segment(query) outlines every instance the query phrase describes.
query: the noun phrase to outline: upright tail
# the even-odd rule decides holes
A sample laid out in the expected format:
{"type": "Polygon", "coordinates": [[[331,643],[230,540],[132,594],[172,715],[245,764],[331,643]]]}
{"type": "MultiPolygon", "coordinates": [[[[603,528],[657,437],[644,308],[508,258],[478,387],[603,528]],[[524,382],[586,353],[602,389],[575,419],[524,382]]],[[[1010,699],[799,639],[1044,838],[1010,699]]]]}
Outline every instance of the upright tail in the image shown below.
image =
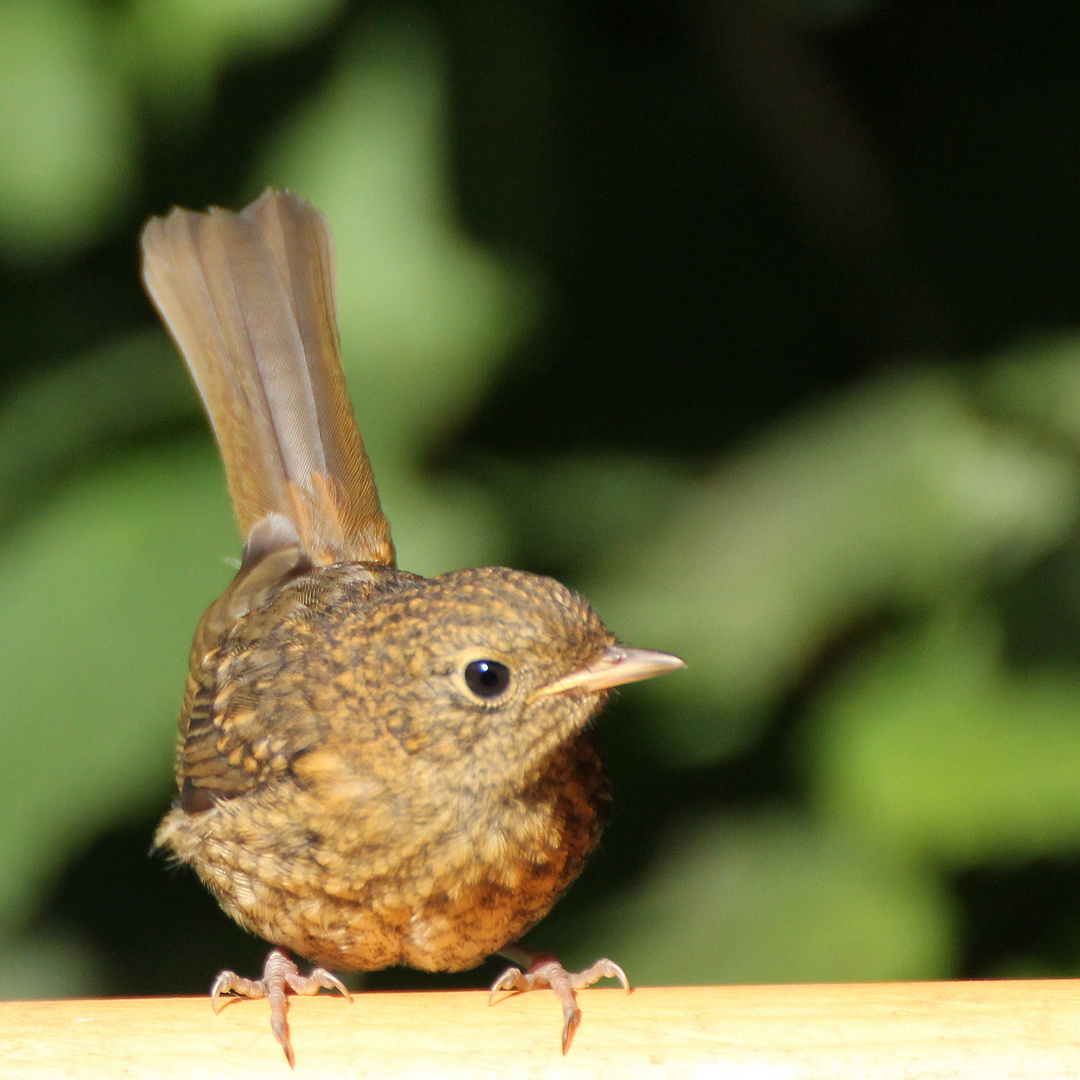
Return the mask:
{"type": "Polygon", "coordinates": [[[388,522],[381,509],[370,463],[354,418],[341,369],[334,296],[333,242],[323,216],[297,195],[268,190],[239,214],[215,208],[204,214],[175,209],[166,217],[150,219],[142,234],[143,280],[190,370],[210,418],[222,455],[237,522],[247,542],[264,549],[292,542],[315,564],[361,560],[394,566],[395,558],[388,522]]]}

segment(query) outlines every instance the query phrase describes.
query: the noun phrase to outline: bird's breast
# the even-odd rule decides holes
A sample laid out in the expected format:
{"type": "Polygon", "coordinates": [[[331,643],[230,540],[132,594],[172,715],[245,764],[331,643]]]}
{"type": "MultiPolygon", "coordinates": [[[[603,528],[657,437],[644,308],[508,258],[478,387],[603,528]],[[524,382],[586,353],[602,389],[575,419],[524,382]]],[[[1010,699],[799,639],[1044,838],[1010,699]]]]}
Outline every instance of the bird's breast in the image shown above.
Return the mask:
{"type": "Polygon", "coordinates": [[[473,966],[519,937],[544,916],[575,877],[598,839],[607,805],[606,777],[593,743],[582,735],[553,753],[542,771],[511,796],[479,793],[410,815],[410,801],[375,799],[347,810],[343,800],[331,814],[326,799],[298,789],[247,795],[197,815],[174,809],[159,830],[159,841],[195,868],[229,915],[255,933],[310,960],[336,970],[374,970],[400,963],[427,970],[460,970],[473,966]]]}

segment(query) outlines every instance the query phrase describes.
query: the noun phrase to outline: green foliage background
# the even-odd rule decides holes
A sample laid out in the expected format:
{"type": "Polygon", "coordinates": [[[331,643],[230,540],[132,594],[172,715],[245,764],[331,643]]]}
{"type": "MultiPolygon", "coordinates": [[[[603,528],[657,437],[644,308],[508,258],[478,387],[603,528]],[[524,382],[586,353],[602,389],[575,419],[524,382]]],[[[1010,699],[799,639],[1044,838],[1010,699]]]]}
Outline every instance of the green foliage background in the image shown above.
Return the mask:
{"type": "MultiPolygon", "coordinates": [[[[612,954],[638,983],[893,979],[1080,972],[1080,227],[1077,210],[1080,8],[1050,1],[936,5],[923,0],[689,0],[349,2],[345,0],[2,0],[0,25],[0,992],[12,996],[201,991],[220,967],[256,968],[263,946],[231,926],[191,877],[147,856],[154,823],[171,799],[170,761],[188,642],[200,612],[225,584],[238,549],[214,449],[180,363],[140,291],[135,253],[140,222],[174,204],[242,206],[266,184],[295,188],[326,212],[336,233],[347,374],[405,568],[425,573],[495,561],[556,573],[584,591],[625,640],[685,655],[689,671],[626,690],[604,721],[619,809],[600,853],[533,941],[579,963],[612,954]]],[[[421,977],[391,971],[368,982],[399,986],[421,977]]],[[[426,983],[481,985],[489,971],[426,983]]]]}

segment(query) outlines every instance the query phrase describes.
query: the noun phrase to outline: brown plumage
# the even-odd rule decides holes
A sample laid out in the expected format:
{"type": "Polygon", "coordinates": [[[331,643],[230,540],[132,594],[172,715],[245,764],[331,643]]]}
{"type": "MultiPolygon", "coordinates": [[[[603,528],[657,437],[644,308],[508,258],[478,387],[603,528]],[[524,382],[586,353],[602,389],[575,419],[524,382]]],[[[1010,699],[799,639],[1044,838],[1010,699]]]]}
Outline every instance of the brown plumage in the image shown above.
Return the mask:
{"type": "Polygon", "coordinates": [[[428,580],[396,569],[390,534],[341,375],[334,310],[332,241],[321,215],[291,193],[268,192],[241,213],[180,211],[149,222],[143,234],[144,279],[200,390],[220,446],[245,550],[236,580],[206,612],[196,633],[181,718],[177,770],[180,797],[159,828],[156,842],[192,866],[233,919],[275,945],[259,981],[222,972],[212,991],[270,997],[274,1031],[292,1061],[285,1018],[286,988],[303,993],[342,985],[322,967],[303,978],[281,948],[337,970],[372,970],[399,963],[429,970],[467,969],[500,950],[530,970],[508,969],[492,989],[555,988],[564,1008],[564,1050],[579,1018],[572,991],[605,975],[626,977],[608,960],[572,977],[553,960],[513,945],[573,881],[599,837],[609,799],[603,762],[586,727],[611,687],[682,666],[674,656],[620,647],[584,599],[550,578],[502,568],[463,569],[428,580]]]}

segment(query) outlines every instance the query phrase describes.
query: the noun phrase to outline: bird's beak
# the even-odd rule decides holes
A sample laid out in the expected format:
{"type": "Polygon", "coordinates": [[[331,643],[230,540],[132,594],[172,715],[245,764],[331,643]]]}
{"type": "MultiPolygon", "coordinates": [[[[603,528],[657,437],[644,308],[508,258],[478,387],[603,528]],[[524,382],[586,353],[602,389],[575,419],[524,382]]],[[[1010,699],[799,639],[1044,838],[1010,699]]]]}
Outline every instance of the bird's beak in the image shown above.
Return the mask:
{"type": "Polygon", "coordinates": [[[533,698],[576,690],[595,692],[632,682],[651,678],[658,675],[685,667],[685,662],[676,656],[661,652],[617,646],[610,646],[603,651],[598,658],[587,666],[562,677],[534,692],[533,698]]]}

